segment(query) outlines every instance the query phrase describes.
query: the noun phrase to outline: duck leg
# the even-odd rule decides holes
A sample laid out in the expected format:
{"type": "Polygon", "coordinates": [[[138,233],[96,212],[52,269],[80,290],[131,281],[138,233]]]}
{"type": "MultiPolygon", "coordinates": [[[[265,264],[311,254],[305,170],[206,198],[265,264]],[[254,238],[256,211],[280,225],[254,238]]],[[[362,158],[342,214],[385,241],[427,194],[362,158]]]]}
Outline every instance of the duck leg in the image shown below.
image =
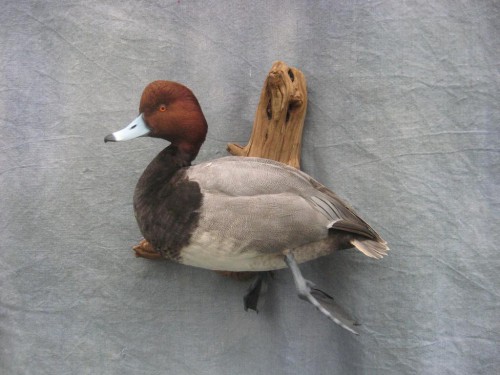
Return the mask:
{"type": "Polygon", "coordinates": [[[349,331],[357,335],[358,333],[351,327],[358,325],[353,319],[349,318],[342,308],[334,302],[333,298],[326,293],[318,289],[314,288],[314,283],[304,278],[292,253],[289,250],[285,255],[285,260],[292,273],[299,297],[315,306],[320,312],[337,324],[349,331]]]}
{"type": "Polygon", "coordinates": [[[244,308],[246,312],[249,309],[256,311],[258,314],[258,310],[264,303],[268,285],[267,280],[271,272],[259,272],[249,288],[243,299],[244,301],[244,308]]]}

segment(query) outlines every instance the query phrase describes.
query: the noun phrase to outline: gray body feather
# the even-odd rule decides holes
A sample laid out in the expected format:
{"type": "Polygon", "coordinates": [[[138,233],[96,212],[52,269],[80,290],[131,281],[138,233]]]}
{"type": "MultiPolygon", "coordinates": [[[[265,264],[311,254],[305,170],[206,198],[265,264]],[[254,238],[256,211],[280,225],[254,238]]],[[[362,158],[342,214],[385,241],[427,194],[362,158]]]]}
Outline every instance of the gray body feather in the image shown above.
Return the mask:
{"type": "MultiPolygon", "coordinates": [[[[387,250],[386,242],[344,202],[332,192],[308,175],[296,169],[274,161],[258,158],[226,157],[192,166],[185,171],[189,181],[198,183],[204,200],[200,210],[200,220],[194,236],[198,238],[198,245],[208,241],[211,248],[219,247],[218,255],[233,257],[235,262],[245,258],[258,258],[260,253],[263,258],[245,269],[258,270],[280,268],[285,266],[281,256],[285,250],[293,250],[299,262],[315,258],[335,250],[343,249],[355,246],[369,256],[380,258],[387,250]],[[369,241],[370,246],[362,246],[364,241],[369,241]],[[278,263],[275,258],[276,254],[281,257],[278,263]],[[266,260],[272,264],[265,266],[266,260]]],[[[243,270],[238,265],[231,270],[243,270]]],[[[197,256],[192,253],[191,258],[197,256]]]]}

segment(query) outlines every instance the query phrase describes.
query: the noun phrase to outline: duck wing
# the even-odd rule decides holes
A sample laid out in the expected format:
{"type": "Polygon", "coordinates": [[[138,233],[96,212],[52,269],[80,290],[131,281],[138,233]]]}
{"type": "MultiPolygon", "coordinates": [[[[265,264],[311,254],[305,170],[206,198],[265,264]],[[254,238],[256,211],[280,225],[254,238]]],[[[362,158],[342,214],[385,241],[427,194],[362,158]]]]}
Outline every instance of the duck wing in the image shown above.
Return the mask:
{"type": "Polygon", "coordinates": [[[190,167],[187,171],[188,180],[197,182],[204,197],[203,201],[205,222],[211,227],[206,230],[216,230],[223,227],[225,236],[234,237],[243,242],[249,241],[267,251],[277,251],[321,240],[336,232],[349,233],[348,239],[351,244],[370,257],[381,258],[388,250],[386,243],[353,209],[333,192],[307,174],[290,166],[267,159],[248,157],[224,157],[190,167]]]}
{"type": "MultiPolygon", "coordinates": [[[[323,207],[326,206],[336,209],[335,213],[339,218],[332,221],[329,225],[330,229],[358,234],[361,236],[351,239],[350,243],[365,255],[374,258],[379,259],[386,255],[388,250],[387,242],[380,237],[354,210],[350,205],[340,199],[336,194],[314,179],[310,178],[311,183],[316,189],[329,198],[324,201],[322,200],[323,207]]],[[[312,198],[316,200],[321,198],[312,198]]]]}

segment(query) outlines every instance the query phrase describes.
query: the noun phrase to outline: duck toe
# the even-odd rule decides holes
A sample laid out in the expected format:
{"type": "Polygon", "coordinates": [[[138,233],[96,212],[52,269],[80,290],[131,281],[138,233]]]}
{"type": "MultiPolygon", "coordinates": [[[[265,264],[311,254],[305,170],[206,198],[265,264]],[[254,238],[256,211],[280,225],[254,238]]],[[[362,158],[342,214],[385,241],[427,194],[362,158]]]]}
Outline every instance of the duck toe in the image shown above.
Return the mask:
{"type": "Polygon", "coordinates": [[[297,290],[299,298],[310,303],[318,309],[325,316],[343,328],[357,335],[359,334],[351,327],[359,325],[355,320],[349,317],[345,310],[335,303],[332,297],[319,289],[313,287],[314,283],[304,278],[292,253],[288,251],[285,255],[285,261],[292,272],[297,290]]]}
{"type": "Polygon", "coordinates": [[[260,308],[264,305],[268,284],[267,279],[271,272],[258,272],[257,276],[248,289],[243,299],[244,301],[244,308],[246,312],[249,309],[256,311],[258,313],[260,308]]]}

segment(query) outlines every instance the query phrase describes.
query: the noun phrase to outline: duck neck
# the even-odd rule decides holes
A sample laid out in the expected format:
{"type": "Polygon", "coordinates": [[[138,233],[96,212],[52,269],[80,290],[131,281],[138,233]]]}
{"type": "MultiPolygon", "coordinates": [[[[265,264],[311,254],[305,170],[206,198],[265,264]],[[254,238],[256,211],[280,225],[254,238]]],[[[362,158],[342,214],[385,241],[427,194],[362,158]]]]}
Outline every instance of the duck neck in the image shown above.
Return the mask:
{"type": "Polygon", "coordinates": [[[191,163],[196,157],[200,149],[201,144],[204,140],[198,145],[190,143],[173,143],[163,151],[169,149],[176,161],[180,162],[184,162],[188,163],[187,166],[191,165],[191,163]]]}
{"type": "Polygon", "coordinates": [[[134,199],[135,202],[148,198],[152,198],[157,195],[158,190],[163,188],[170,181],[177,171],[185,167],[190,167],[192,158],[191,155],[179,149],[177,146],[170,145],[160,152],[151,162],[144,171],[138,182],[135,190],[134,199]]]}

